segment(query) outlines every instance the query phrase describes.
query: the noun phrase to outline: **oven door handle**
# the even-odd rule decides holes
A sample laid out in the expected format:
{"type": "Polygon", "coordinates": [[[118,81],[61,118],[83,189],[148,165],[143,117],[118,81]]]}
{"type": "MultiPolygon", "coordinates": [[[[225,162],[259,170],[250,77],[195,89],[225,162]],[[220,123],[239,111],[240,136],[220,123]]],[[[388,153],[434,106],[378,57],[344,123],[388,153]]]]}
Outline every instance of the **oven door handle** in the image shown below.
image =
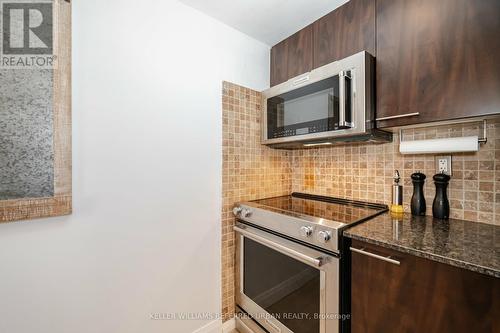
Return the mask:
{"type": "Polygon", "coordinates": [[[321,267],[324,262],[324,258],[320,257],[316,258],[311,257],[300,252],[289,248],[285,246],[263,237],[236,226],[234,226],[234,231],[243,235],[244,236],[264,245],[275,250],[293,258],[306,262],[316,267],[321,267]]]}

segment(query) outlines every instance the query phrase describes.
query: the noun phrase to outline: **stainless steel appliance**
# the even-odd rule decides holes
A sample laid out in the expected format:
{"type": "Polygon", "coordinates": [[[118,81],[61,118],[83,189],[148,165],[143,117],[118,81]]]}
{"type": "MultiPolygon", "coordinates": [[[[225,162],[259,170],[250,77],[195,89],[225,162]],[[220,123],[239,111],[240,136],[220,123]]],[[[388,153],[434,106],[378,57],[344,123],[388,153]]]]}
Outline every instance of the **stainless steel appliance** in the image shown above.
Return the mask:
{"type": "Polygon", "coordinates": [[[377,141],[386,142],[392,140],[392,134],[375,129],[374,78],[374,58],[368,53],[363,51],[344,59],[323,66],[264,91],[263,134],[262,143],[278,148],[301,148],[309,146],[331,144],[338,141],[377,141]]]}
{"type": "Polygon", "coordinates": [[[340,301],[341,248],[339,244],[342,230],[348,226],[364,221],[386,211],[388,206],[298,193],[292,195],[239,203],[234,208],[233,212],[239,220],[234,228],[237,234],[236,241],[237,254],[236,287],[236,304],[264,328],[271,333],[287,332],[300,333],[338,333],[341,316],[340,301]]]}

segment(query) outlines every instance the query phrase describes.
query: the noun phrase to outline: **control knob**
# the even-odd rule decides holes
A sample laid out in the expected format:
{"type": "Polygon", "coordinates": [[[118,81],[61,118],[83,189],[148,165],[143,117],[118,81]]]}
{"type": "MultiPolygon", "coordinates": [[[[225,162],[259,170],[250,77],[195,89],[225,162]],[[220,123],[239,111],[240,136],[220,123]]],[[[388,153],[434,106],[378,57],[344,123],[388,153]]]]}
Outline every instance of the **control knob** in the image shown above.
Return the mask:
{"type": "Polygon", "coordinates": [[[317,235],[317,240],[322,243],[324,243],[328,242],[331,238],[331,232],[327,231],[319,231],[317,235]]]}
{"type": "Polygon", "coordinates": [[[243,209],[242,210],[240,216],[244,218],[251,216],[252,213],[251,210],[245,208],[243,209]]]}
{"type": "Polygon", "coordinates": [[[235,206],[232,211],[235,216],[238,216],[242,211],[242,207],[238,206],[235,206]]]}
{"type": "Polygon", "coordinates": [[[303,237],[308,237],[312,235],[313,229],[312,227],[308,226],[302,226],[300,229],[300,235],[303,237]]]}

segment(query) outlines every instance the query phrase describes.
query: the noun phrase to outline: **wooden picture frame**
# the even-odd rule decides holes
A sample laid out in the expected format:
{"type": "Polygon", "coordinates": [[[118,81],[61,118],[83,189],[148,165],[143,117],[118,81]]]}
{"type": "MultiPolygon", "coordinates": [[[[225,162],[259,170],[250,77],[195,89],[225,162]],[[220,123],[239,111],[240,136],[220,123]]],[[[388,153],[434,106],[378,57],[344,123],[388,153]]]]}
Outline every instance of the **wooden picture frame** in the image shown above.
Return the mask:
{"type": "Polygon", "coordinates": [[[64,215],[72,213],[72,142],[71,135],[72,131],[71,112],[71,3],[64,0],[53,0],[53,31],[54,37],[53,48],[57,63],[53,69],[53,136],[53,165],[54,177],[53,196],[49,197],[0,200],[0,222],[6,222],[64,215]]]}

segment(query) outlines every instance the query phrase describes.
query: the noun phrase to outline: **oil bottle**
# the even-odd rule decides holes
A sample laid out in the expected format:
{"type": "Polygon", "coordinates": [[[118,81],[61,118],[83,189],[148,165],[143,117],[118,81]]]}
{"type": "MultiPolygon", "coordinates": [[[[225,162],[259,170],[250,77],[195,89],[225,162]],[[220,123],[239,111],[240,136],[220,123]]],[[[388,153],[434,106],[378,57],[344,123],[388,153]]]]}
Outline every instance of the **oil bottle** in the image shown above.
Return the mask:
{"type": "Polygon", "coordinates": [[[401,178],[398,170],[395,171],[394,179],[394,183],[392,189],[392,204],[390,210],[394,213],[403,213],[404,209],[403,208],[403,187],[400,183],[401,178]]]}

